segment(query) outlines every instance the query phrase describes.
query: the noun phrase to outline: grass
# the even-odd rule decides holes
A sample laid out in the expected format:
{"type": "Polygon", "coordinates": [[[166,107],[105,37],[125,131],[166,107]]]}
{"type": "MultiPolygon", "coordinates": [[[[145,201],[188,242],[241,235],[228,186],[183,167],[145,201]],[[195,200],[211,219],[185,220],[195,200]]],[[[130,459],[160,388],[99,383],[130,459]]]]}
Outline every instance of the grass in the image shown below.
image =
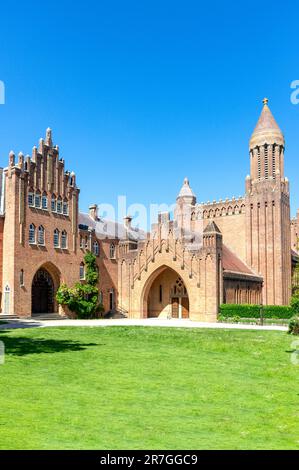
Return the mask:
{"type": "Polygon", "coordinates": [[[72,327],[38,329],[0,330],[0,338],[6,345],[6,363],[0,367],[1,412],[0,416],[0,449],[299,449],[299,370],[290,360],[292,339],[285,332],[261,331],[163,328],[153,327],[72,327]]]}

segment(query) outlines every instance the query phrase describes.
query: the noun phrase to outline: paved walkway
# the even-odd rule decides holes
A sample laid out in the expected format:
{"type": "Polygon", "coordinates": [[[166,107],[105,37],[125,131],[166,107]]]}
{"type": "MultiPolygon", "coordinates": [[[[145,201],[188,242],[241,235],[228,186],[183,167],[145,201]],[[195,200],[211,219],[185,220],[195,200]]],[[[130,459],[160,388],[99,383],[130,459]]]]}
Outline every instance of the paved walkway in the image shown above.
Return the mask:
{"type": "Polygon", "coordinates": [[[251,330],[266,330],[287,331],[287,327],[283,326],[268,325],[262,326],[245,324],[215,323],[195,322],[188,320],[179,320],[173,319],[169,320],[163,319],[132,319],[86,320],[73,320],[69,319],[63,320],[39,320],[30,319],[26,320],[13,320],[5,324],[0,324],[0,329],[14,329],[21,328],[44,327],[64,327],[68,326],[77,327],[98,327],[121,326],[146,326],[169,327],[192,328],[205,328],[251,330]]]}

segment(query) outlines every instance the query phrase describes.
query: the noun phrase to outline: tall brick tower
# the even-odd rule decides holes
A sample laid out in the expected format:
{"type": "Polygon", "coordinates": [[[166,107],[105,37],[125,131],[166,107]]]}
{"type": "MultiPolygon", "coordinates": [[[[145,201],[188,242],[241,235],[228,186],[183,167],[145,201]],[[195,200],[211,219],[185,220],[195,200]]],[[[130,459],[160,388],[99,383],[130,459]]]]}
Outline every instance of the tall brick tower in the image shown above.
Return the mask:
{"type": "Polygon", "coordinates": [[[263,293],[263,300],[265,304],[281,305],[289,303],[291,291],[291,249],[289,186],[288,180],[284,175],[284,158],[285,142],[284,137],[271,112],[268,105],[268,99],[264,99],[262,112],[249,142],[250,160],[250,176],[246,176],[246,251],[247,263],[258,273],[262,275],[264,280],[263,293]]]}

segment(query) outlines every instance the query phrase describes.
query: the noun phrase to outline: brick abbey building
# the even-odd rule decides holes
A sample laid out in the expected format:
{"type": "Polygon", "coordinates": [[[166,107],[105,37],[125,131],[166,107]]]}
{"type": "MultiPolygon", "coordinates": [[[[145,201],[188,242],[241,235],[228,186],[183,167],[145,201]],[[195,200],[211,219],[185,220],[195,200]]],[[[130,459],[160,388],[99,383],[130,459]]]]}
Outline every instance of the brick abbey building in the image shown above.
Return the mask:
{"type": "Polygon", "coordinates": [[[2,314],[27,317],[45,313],[57,313],[59,309],[55,297],[59,284],[64,283],[71,286],[85,278],[84,254],[89,250],[96,255],[100,278],[99,285],[100,299],[106,312],[119,312],[131,318],[162,317],[190,318],[194,320],[216,321],[220,303],[258,303],[284,305],[289,303],[292,283],[292,271],[298,258],[299,212],[296,219],[290,219],[290,204],[289,183],[284,174],[284,137],[268,107],[268,101],[264,100],[263,109],[249,144],[250,173],[245,180],[245,196],[199,204],[186,178],[177,197],[173,220],[168,213],[161,213],[150,233],[145,234],[131,226],[131,217],[126,217],[123,225],[99,218],[96,205],[90,206],[88,215],[79,211],[79,192],[75,174],[65,171],[64,159],[60,158],[58,146],[53,146],[50,128],[32,151],[32,157],[10,153],[8,167],[1,170],[0,231],[0,277],[2,314]]]}

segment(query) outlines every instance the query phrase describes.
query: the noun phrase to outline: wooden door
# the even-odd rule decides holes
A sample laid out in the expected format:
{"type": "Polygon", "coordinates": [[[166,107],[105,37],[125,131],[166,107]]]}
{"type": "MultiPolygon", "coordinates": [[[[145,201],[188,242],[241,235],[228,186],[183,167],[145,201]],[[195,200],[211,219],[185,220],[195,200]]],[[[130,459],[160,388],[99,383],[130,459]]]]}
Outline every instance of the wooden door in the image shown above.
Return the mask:
{"type": "Polygon", "coordinates": [[[175,298],[172,298],[172,318],[179,318],[179,299],[177,297],[173,297],[175,298]]]}
{"type": "Polygon", "coordinates": [[[182,318],[189,318],[189,299],[187,297],[183,297],[181,300],[182,308],[182,318]]]}

